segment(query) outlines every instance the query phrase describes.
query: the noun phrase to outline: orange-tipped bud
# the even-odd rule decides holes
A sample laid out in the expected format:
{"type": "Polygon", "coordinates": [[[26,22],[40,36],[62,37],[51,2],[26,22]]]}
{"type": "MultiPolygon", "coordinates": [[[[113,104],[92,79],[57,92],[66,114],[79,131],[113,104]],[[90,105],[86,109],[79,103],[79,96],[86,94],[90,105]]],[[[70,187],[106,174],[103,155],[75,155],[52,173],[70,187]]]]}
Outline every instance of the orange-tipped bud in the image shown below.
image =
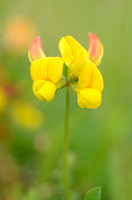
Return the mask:
{"type": "Polygon", "coordinates": [[[33,40],[30,45],[29,52],[29,58],[31,62],[36,61],[34,60],[40,59],[45,57],[45,55],[42,45],[41,40],[39,36],[38,36],[34,39],[33,40]]]}
{"type": "Polygon", "coordinates": [[[93,63],[97,66],[99,65],[103,56],[103,46],[101,42],[98,37],[94,34],[93,33],[89,33],[88,36],[89,43],[88,47],[89,57],[93,63]]]}

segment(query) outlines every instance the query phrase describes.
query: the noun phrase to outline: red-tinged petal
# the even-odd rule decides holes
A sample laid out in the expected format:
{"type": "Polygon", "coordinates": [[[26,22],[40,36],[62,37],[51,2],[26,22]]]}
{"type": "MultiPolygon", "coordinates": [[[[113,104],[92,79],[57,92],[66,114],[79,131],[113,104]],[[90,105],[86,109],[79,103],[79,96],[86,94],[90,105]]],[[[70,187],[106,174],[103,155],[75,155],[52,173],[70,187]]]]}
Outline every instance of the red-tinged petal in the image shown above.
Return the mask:
{"type": "Polygon", "coordinates": [[[30,45],[29,52],[29,58],[31,62],[36,61],[34,60],[40,59],[45,57],[45,55],[42,45],[41,40],[39,36],[38,36],[34,39],[33,40],[30,45]]]}
{"type": "Polygon", "coordinates": [[[89,43],[88,47],[89,57],[93,63],[97,66],[99,65],[103,56],[103,46],[101,42],[98,37],[94,34],[93,33],[89,33],[88,37],[89,43]]]}

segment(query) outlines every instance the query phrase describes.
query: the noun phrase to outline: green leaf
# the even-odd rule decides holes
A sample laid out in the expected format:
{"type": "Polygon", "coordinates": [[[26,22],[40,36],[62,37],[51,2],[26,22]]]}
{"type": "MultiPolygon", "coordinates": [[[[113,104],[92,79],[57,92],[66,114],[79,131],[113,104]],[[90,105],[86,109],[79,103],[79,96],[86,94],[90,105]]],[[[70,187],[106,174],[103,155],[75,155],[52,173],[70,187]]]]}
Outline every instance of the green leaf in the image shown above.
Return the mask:
{"type": "Polygon", "coordinates": [[[95,187],[97,188],[94,188],[90,190],[89,190],[84,199],[85,200],[101,200],[101,191],[100,187],[95,187]]]}

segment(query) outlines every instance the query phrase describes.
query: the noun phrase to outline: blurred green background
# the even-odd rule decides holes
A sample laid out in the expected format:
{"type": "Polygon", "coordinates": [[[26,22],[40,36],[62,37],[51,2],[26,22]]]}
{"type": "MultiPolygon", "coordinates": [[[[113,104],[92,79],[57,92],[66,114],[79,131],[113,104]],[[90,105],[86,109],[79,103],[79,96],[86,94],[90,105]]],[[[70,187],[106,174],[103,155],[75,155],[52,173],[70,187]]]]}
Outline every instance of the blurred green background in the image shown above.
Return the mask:
{"type": "Polygon", "coordinates": [[[132,1],[128,0],[96,0],[90,1],[86,0],[78,1],[69,0],[65,1],[58,0],[54,1],[11,0],[0,0],[0,14],[0,199],[3,200],[61,200],[65,199],[62,181],[62,170],[63,166],[62,157],[65,104],[65,89],[61,90],[59,94],[55,96],[54,100],[49,104],[40,101],[33,95],[32,88],[32,81],[30,77],[30,65],[27,54],[30,43],[34,36],[40,35],[47,56],[53,56],[60,55],[58,47],[58,43],[61,37],[70,35],[76,38],[87,50],[88,44],[88,33],[92,32],[98,36],[104,45],[104,56],[101,64],[99,68],[103,75],[105,87],[103,93],[103,101],[101,106],[96,110],[81,109],[77,106],[75,94],[71,90],[70,124],[69,153],[70,177],[73,199],[78,200],[83,199],[87,191],[93,187],[98,186],[102,186],[102,200],[132,200],[132,124],[131,120],[132,114],[132,93],[131,88],[132,64],[131,60],[132,56],[132,14],[131,10],[132,6],[132,1]]]}

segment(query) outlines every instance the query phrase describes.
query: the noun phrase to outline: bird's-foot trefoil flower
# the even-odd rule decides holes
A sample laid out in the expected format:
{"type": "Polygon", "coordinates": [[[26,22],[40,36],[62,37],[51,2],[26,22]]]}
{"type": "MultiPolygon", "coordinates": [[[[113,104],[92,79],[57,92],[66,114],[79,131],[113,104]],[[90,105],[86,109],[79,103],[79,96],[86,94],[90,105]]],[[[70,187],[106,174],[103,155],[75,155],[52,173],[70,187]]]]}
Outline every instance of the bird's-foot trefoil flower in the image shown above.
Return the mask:
{"type": "Polygon", "coordinates": [[[59,57],[46,57],[42,47],[41,41],[39,36],[37,36],[31,43],[29,51],[29,57],[31,64],[31,66],[30,71],[33,82],[33,91],[36,97],[41,100],[46,100],[44,101],[49,102],[53,99],[57,89],[58,83],[60,80],[62,76],[63,68],[63,59],[59,57]]]}
{"type": "Polygon", "coordinates": [[[102,95],[101,93],[103,89],[103,79],[101,74],[97,67],[96,67],[94,63],[93,63],[88,59],[86,59],[84,63],[84,67],[80,74],[80,75],[78,78],[78,82],[75,89],[77,93],[77,99],[78,105],[82,108],[97,108],[101,103],[102,99],[102,95]]]}
{"type": "Polygon", "coordinates": [[[97,67],[100,63],[103,55],[103,46],[101,42],[95,34],[89,33],[89,40],[88,51],[83,48],[73,37],[70,36],[62,37],[59,43],[59,48],[64,61],[67,66],[69,70],[69,80],[78,80],[73,84],[72,82],[72,86],[75,91],[76,91],[77,95],[77,99],[78,105],[82,108],[97,108],[101,103],[102,95],[101,93],[103,89],[103,80],[102,76],[97,67]]]}

